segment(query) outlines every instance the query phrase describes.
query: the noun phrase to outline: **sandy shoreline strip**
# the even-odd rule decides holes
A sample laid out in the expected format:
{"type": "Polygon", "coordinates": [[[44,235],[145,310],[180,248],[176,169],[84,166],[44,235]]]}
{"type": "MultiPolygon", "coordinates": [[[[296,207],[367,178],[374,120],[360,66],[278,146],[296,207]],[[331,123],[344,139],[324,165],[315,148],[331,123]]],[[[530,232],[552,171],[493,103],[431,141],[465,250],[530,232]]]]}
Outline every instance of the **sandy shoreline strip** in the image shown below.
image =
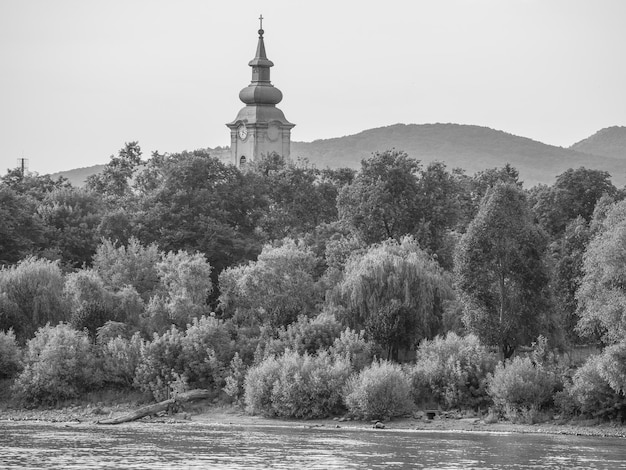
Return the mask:
{"type": "MultiPolygon", "coordinates": [[[[384,423],[385,429],[378,429],[374,431],[433,432],[517,433],[529,433],[626,438],[626,426],[613,423],[598,423],[594,421],[576,421],[565,423],[559,423],[552,421],[531,425],[506,422],[486,423],[481,418],[438,418],[433,419],[395,418],[384,423]]],[[[184,425],[228,426],[245,427],[271,427],[316,428],[332,430],[374,430],[370,421],[340,421],[336,418],[306,420],[269,418],[248,415],[236,407],[215,406],[176,414],[171,416],[161,416],[145,419],[122,425],[127,426],[164,423],[184,425]]],[[[100,419],[114,417],[135,408],[129,405],[95,406],[74,406],[58,409],[36,409],[32,410],[14,409],[5,409],[0,412],[0,421],[25,421],[93,425],[100,419]]]]}

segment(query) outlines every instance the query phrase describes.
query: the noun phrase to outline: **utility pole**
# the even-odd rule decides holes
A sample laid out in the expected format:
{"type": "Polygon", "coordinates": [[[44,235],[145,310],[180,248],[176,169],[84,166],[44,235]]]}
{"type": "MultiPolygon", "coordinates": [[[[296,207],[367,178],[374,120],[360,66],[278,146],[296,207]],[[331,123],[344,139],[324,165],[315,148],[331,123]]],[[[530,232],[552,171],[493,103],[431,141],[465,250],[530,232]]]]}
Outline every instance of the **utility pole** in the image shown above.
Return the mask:
{"type": "Polygon", "coordinates": [[[28,159],[26,158],[19,158],[17,159],[18,167],[20,170],[22,178],[25,177],[26,173],[28,170],[28,159]]]}

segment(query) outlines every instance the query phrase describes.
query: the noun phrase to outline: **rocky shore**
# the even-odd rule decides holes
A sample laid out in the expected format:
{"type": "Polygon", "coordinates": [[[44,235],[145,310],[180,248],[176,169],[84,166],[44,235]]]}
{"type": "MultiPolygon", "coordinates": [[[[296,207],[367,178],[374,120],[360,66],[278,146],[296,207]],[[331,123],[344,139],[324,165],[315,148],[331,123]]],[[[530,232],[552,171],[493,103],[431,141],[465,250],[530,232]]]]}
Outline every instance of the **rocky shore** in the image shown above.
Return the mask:
{"type": "MultiPolygon", "coordinates": [[[[511,433],[535,433],[569,435],[626,438],[626,426],[611,423],[592,421],[577,421],[561,422],[553,420],[531,425],[506,422],[486,422],[482,417],[463,417],[452,414],[435,416],[432,420],[420,411],[411,417],[397,418],[379,423],[364,421],[356,421],[345,418],[335,418],[308,420],[275,419],[247,415],[239,408],[231,406],[205,405],[197,405],[176,414],[164,414],[148,417],[130,424],[135,426],[144,423],[175,423],[183,425],[187,423],[227,426],[316,427],[331,429],[358,430],[377,428],[381,430],[452,432],[511,433]]],[[[0,427],[2,421],[36,421],[43,422],[95,424],[104,418],[113,418],[138,408],[131,404],[79,404],[58,408],[16,409],[4,407],[0,408],[0,427]]]]}

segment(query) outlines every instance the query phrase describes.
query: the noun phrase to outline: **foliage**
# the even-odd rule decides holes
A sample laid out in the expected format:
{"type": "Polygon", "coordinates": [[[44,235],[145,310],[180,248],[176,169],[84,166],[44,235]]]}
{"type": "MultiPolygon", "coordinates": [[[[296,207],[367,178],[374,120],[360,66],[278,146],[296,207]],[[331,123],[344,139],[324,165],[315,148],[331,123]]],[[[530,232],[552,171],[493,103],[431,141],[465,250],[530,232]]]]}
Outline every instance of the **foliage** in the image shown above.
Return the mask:
{"type": "Polygon", "coordinates": [[[108,338],[106,341],[101,340],[98,351],[101,362],[104,383],[122,388],[132,388],[135,384],[135,377],[137,368],[141,358],[141,351],[144,344],[139,333],[135,333],[130,339],[126,338],[120,335],[108,338]]]}
{"type": "Polygon", "coordinates": [[[568,223],[578,217],[582,217],[588,223],[593,214],[596,203],[603,195],[616,196],[617,190],[611,182],[609,173],[605,171],[588,169],[581,167],[577,169],[569,169],[557,177],[553,186],[547,187],[537,195],[533,209],[541,225],[553,236],[557,236],[563,233],[568,223]]]}
{"type": "Polygon", "coordinates": [[[369,341],[365,338],[365,332],[362,330],[358,332],[349,328],[342,330],[340,337],[336,338],[332,346],[329,351],[332,356],[345,356],[349,359],[353,369],[358,372],[370,365],[375,358],[380,356],[381,351],[379,345],[373,342],[369,341]]]}
{"type": "Polygon", "coordinates": [[[36,332],[35,337],[28,342],[24,359],[24,369],[17,378],[14,385],[14,391],[23,402],[30,405],[47,404],[53,404],[61,400],[77,398],[80,394],[94,388],[100,383],[100,379],[91,343],[86,333],[72,329],[69,325],[61,323],[54,327],[48,325],[41,328],[36,332]]]}
{"type": "Polygon", "coordinates": [[[233,316],[239,324],[259,322],[269,324],[274,327],[285,326],[296,320],[299,315],[311,315],[320,297],[313,274],[318,260],[310,249],[289,239],[285,239],[280,246],[266,245],[256,262],[252,261],[245,265],[227,269],[218,276],[221,293],[219,300],[221,309],[229,316],[233,316]]]}
{"type": "Polygon", "coordinates": [[[548,306],[547,271],[543,261],[545,239],[538,227],[532,222],[524,193],[513,185],[499,184],[488,191],[482,202],[478,213],[461,239],[455,254],[455,271],[457,283],[465,309],[464,322],[469,331],[475,333],[486,344],[500,346],[505,356],[510,357],[516,347],[535,337],[541,327],[542,317],[548,306]]]}
{"type": "Polygon", "coordinates": [[[74,273],[68,274],[65,281],[64,294],[68,300],[68,304],[71,313],[70,322],[73,327],[77,329],[87,328],[93,337],[96,333],[96,329],[102,326],[109,320],[125,320],[122,318],[116,318],[116,314],[113,295],[105,289],[103,281],[95,271],[84,269],[74,273]]]}
{"type": "Polygon", "coordinates": [[[171,252],[163,256],[161,261],[156,266],[159,278],[164,291],[165,307],[169,313],[169,317],[173,323],[182,326],[196,318],[209,313],[207,302],[209,295],[213,288],[211,278],[212,267],[201,253],[189,254],[183,250],[176,253],[171,252]]]}
{"type": "Polygon", "coordinates": [[[342,328],[340,323],[336,320],[332,314],[323,313],[314,318],[310,318],[303,315],[299,316],[297,321],[290,324],[286,327],[281,327],[278,331],[278,338],[269,341],[265,348],[264,356],[271,354],[282,354],[287,348],[300,354],[307,353],[313,355],[319,351],[328,349],[340,335],[342,328]]]}
{"type": "Polygon", "coordinates": [[[549,246],[549,255],[552,266],[551,273],[551,285],[555,299],[555,318],[562,322],[564,333],[570,342],[579,342],[579,336],[575,329],[579,319],[577,311],[578,306],[576,298],[576,294],[579,288],[583,274],[583,257],[592,235],[591,231],[587,224],[582,217],[578,217],[567,224],[563,235],[549,246]]]}
{"type": "Polygon", "coordinates": [[[349,411],[353,416],[364,419],[384,419],[403,415],[412,410],[411,390],[409,380],[399,365],[385,361],[373,362],[370,366],[350,378],[344,390],[344,401],[349,411]]]}
{"type": "Polygon", "coordinates": [[[135,186],[139,199],[134,232],[144,243],[156,242],[165,252],[182,250],[203,253],[217,274],[228,266],[249,259],[257,253],[259,247],[255,232],[265,199],[259,189],[234,166],[224,164],[203,150],[164,155],[154,154],[136,178],[135,186]]]}
{"type": "Polygon", "coordinates": [[[104,239],[98,247],[93,259],[93,269],[98,272],[107,287],[116,290],[128,285],[133,286],[142,297],[143,301],[147,301],[157,288],[159,281],[156,265],[162,258],[155,243],[144,247],[137,238],[132,237],[126,245],[117,246],[110,240],[104,239]]]}
{"type": "Polygon", "coordinates": [[[126,145],[118,152],[118,156],[111,156],[109,164],[108,162],[99,174],[92,175],[87,178],[86,187],[90,190],[111,198],[117,199],[131,195],[131,180],[136,171],[142,163],[141,157],[142,153],[137,141],[124,144],[126,145]]]}
{"type": "Polygon", "coordinates": [[[607,214],[604,222],[600,225],[597,235],[591,240],[583,257],[583,276],[577,293],[579,320],[578,328],[581,334],[588,337],[600,336],[607,343],[614,343],[626,338],[626,288],[624,284],[624,279],[626,275],[626,200],[614,205],[607,214]]]}
{"type": "Polygon", "coordinates": [[[20,194],[8,187],[0,184],[0,218],[1,222],[0,227],[0,264],[16,263],[34,249],[40,242],[42,228],[39,219],[33,216],[35,209],[35,202],[27,196],[20,194]]]}
{"type": "Polygon", "coordinates": [[[211,316],[193,320],[184,333],[173,326],[161,335],[155,333],[152,340],[142,345],[140,362],[136,370],[135,383],[142,391],[151,392],[156,400],[167,398],[172,391],[173,385],[181,381],[190,386],[210,389],[216,391],[223,387],[223,371],[232,360],[233,354],[229,333],[223,321],[211,316]]]}
{"type": "Polygon", "coordinates": [[[369,335],[387,349],[390,354],[396,358],[399,348],[408,348],[421,339],[434,336],[437,332],[441,319],[442,302],[452,294],[449,278],[435,261],[419,248],[418,244],[410,237],[405,237],[399,242],[391,240],[372,246],[363,254],[355,253],[347,262],[343,278],[334,291],[331,303],[345,308],[344,320],[349,327],[357,329],[364,328],[369,335]]]}
{"type": "Polygon", "coordinates": [[[497,360],[496,355],[483,346],[475,335],[460,337],[454,333],[449,333],[444,337],[438,336],[431,341],[427,340],[422,341],[417,352],[416,363],[410,370],[412,385],[413,396],[416,403],[432,400],[436,401],[438,405],[448,409],[455,408],[463,409],[480,407],[487,404],[489,400],[487,393],[487,379],[489,374],[493,372],[497,360]]]}
{"type": "MultiPolygon", "coordinates": [[[[619,417],[623,420],[626,416],[626,398],[620,387],[616,388],[612,387],[607,376],[607,366],[613,366],[612,362],[614,358],[602,354],[590,357],[576,372],[571,383],[566,388],[566,392],[573,401],[573,409],[587,417],[596,417],[604,419],[614,419],[619,417]]],[[[624,345],[620,347],[623,353],[624,345]]]]}
{"type": "Polygon", "coordinates": [[[500,362],[489,379],[488,392],[497,408],[512,420],[521,419],[532,424],[539,411],[551,403],[553,396],[559,385],[557,378],[554,373],[538,363],[534,363],[529,357],[517,357],[505,363],[500,362]]]}
{"type": "Polygon", "coordinates": [[[0,269],[0,329],[14,329],[18,341],[24,341],[32,336],[37,328],[49,322],[54,324],[67,319],[66,308],[62,294],[64,279],[58,263],[32,257],[27,257],[16,265],[0,269]]]}
{"type": "MultiPolygon", "coordinates": [[[[161,335],[155,333],[151,341],[144,343],[141,348],[141,358],[136,370],[134,385],[145,392],[151,393],[155,400],[159,401],[170,397],[171,390],[170,386],[178,379],[184,370],[183,344],[183,334],[174,325],[161,335]]],[[[211,359],[211,351],[205,359],[211,359]]]]}
{"type": "Polygon", "coordinates": [[[335,182],[334,173],[330,171],[322,172],[311,166],[305,160],[291,161],[273,153],[252,162],[246,169],[246,176],[254,181],[268,200],[268,205],[259,221],[258,229],[270,240],[281,239],[285,237],[295,237],[313,231],[319,224],[331,222],[337,218],[337,211],[335,202],[339,186],[335,182]]]}
{"type": "Polygon", "coordinates": [[[20,371],[22,367],[21,358],[21,352],[16,340],[15,334],[11,328],[7,331],[0,331],[0,379],[8,378],[12,378],[16,373],[20,371]]]}
{"type": "Polygon", "coordinates": [[[230,364],[228,374],[225,380],[225,385],[223,388],[224,392],[235,401],[239,403],[242,399],[245,391],[245,380],[247,369],[238,352],[236,352],[230,364]]]}
{"type": "Polygon", "coordinates": [[[337,203],[340,218],[346,220],[367,244],[380,242],[390,238],[398,239],[405,235],[415,233],[420,223],[419,211],[420,207],[418,177],[420,163],[401,151],[388,150],[381,153],[377,152],[361,162],[361,170],[352,183],[343,187],[339,193],[337,203]]]}
{"type": "Polygon", "coordinates": [[[64,263],[76,269],[85,263],[89,264],[98,244],[98,235],[97,231],[104,209],[104,205],[101,198],[98,194],[84,189],[60,188],[48,193],[37,207],[37,213],[44,226],[44,248],[48,251],[54,251],[62,257],[64,263]]]}
{"type": "Polygon", "coordinates": [[[303,418],[320,418],[335,414],[342,409],[342,398],[341,391],[351,372],[350,363],[344,358],[331,356],[324,352],[312,357],[307,353],[301,354],[289,350],[277,358],[270,356],[258,365],[249,368],[245,382],[245,401],[248,412],[268,416],[303,418]]]}

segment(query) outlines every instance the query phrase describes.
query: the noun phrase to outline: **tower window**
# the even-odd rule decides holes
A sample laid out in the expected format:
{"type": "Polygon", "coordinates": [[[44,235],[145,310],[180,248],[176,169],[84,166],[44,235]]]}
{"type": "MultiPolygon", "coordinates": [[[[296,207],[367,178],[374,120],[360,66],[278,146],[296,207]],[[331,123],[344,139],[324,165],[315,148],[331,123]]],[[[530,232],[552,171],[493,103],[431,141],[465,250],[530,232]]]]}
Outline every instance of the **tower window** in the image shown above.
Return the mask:
{"type": "Polygon", "coordinates": [[[240,167],[241,167],[245,166],[246,162],[246,158],[243,154],[240,158],[240,167]]]}

